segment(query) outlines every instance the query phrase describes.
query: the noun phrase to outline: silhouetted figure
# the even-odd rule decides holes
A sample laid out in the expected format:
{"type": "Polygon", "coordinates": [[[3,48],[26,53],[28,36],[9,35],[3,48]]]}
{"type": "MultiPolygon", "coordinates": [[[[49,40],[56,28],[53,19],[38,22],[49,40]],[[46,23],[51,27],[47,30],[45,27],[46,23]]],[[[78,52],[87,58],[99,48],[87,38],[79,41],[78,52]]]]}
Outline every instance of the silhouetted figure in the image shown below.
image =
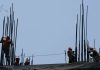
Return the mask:
{"type": "MultiPolygon", "coordinates": [[[[10,44],[12,44],[12,41],[11,41],[9,36],[5,37],[2,37],[1,41],[0,42],[1,44],[2,42],[2,52],[5,53],[5,56],[9,66],[10,64],[10,56],[9,56],[10,44]]],[[[1,64],[3,61],[3,59],[4,55],[2,53],[1,58],[2,56],[1,60],[1,64]]],[[[4,64],[2,64],[2,65],[3,65],[4,64]]]]}
{"type": "Polygon", "coordinates": [[[17,56],[15,63],[15,65],[19,65],[20,58],[18,57],[17,56]]]}
{"type": "Polygon", "coordinates": [[[69,63],[74,63],[76,59],[75,60],[75,55],[73,50],[72,52],[72,48],[68,48],[67,54],[68,54],[69,59],[69,63]]]}
{"type": "Polygon", "coordinates": [[[27,57],[26,60],[24,64],[25,65],[30,65],[30,61],[27,57]]]}
{"type": "Polygon", "coordinates": [[[98,52],[93,48],[90,48],[90,52],[89,50],[90,54],[90,56],[93,58],[94,62],[99,62],[100,61],[100,57],[98,52]]]}

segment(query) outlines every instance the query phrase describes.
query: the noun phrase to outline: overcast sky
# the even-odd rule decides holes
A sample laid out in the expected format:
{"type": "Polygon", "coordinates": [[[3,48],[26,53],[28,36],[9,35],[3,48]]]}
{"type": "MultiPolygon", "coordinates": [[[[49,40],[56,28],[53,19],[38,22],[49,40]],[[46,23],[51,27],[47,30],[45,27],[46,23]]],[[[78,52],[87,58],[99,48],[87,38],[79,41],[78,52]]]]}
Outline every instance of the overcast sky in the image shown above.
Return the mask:
{"type": "MultiPolygon", "coordinates": [[[[38,55],[55,54],[64,53],[64,50],[67,50],[68,47],[70,47],[74,48],[75,46],[75,28],[77,12],[79,15],[80,5],[82,3],[81,0],[0,0],[0,30],[2,30],[2,27],[3,17],[9,15],[9,13],[10,7],[12,3],[14,4],[15,18],[15,19],[18,18],[19,20],[18,32],[17,45],[16,54],[18,57],[21,53],[21,49],[23,48],[26,55],[27,57],[33,54],[35,55],[33,56],[38,55]]],[[[100,32],[100,7],[100,0],[84,0],[85,10],[86,13],[86,8],[87,4],[89,6],[88,23],[88,39],[90,43],[90,46],[93,46],[93,40],[96,39],[96,50],[97,48],[97,51],[100,46],[100,38],[99,40],[100,32]]],[[[64,63],[64,54],[60,54],[62,55],[44,56],[40,56],[34,57],[34,64],[39,64],[56,63],[64,63]]],[[[2,35],[2,31],[0,31],[0,38],[2,35]]],[[[67,60],[68,62],[68,59],[67,60]]]]}

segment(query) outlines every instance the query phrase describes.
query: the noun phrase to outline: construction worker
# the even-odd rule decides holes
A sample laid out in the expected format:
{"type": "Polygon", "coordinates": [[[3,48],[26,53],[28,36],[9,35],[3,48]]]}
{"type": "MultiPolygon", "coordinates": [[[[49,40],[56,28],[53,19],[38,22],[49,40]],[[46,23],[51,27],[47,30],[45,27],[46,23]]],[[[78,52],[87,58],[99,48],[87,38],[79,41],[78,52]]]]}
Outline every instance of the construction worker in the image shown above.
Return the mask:
{"type": "Polygon", "coordinates": [[[20,56],[16,57],[16,60],[14,65],[19,65],[20,58],[18,57],[20,56]]]}
{"type": "Polygon", "coordinates": [[[30,61],[27,57],[26,60],[24,64],[27,65],[31,64],[30,63],[30,61]]]}
{"type": "MultiPolygon", "coordinates": [[[[10,48],[9,50],[10,44],[12,44],[12,41],[11,41],[9,36],[5,36],[7,37],[2,37],[1,41],[0,42],[1,44],[2,42],[2,50],[4,54],[5,52],[5,56],[8,63],[8,65],[10,65],[10,61],[9,52],[10,48]]],[[[2,60],[1,59],[1,61],[2,61],[2,60]]]]}
{"type": "Polygon", "coordinates": [[[93,58],[94,62],[99,62],[100,61],[100,57],[98,52],[93,48],[90,48],[90,52],[89,50],[90,54],[90,56],[93,58]]]}
{"type": "Polygon", "coordinates": [[[71,63],[75,62],[75,55],[73,50],[72,52],[72,48],[68,48],[67,54],[68,54],[69,59],[69,63],[71,63]]]}

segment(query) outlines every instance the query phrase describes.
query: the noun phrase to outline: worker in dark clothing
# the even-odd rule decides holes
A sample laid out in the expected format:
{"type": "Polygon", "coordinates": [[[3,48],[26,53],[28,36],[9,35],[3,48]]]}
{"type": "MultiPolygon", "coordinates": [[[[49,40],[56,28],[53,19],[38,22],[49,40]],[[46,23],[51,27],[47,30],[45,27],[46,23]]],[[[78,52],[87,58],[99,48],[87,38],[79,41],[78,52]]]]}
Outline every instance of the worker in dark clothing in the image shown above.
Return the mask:
{"type": "Polygon", "coordinates": [[[89,55],[92,57],[93,57],[94,61],[95,62],[99,62],[100,61],[100,57],[98,52],[93,48],[90,48],[90,53],[93,53],[89,55]]]}
{"type": "Polygon", "coordinates": [[[30,61],[27,57],[26,60],[24,64],[26,65],[30,65],[30,61]]]}
{"type": "Polygon", "coordinates": [[[67,52],[69,59],[69,63],[74,63],[75,61],[75,57],[74,50],[73,52],[71,48],[69,48],[67,52]]]}
{"type": "Polygon", "coordinates": [[[99,62],[100,61],[100,57],[98,53],[96,52],[98,51],[93,51],[93,56],[95,60],[95,62],[99,62]]]}
{"type": "MultiPolygon", "coordinates": [[[[9,66],[10,64],[10,56],[9,56],[10,44],[12,44],[12,41],[11,41],[9,36],[5,37],[2,37],[1,41],[0,42],[1,44],[2,42],[2,50],[5,54],[6,59],[8,63],[9,66]]],[[[1,61],[2,61],[2,60],[1,59],[1,61]]]]}

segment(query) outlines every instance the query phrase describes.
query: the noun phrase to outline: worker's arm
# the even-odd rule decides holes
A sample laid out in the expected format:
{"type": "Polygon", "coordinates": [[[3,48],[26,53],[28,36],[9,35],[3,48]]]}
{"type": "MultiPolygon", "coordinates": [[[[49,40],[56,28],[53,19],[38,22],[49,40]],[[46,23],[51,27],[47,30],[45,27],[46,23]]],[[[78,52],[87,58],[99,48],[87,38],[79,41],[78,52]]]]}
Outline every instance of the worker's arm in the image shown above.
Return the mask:
{"type": "Polygon", "coordinates": [[[3,36],[2,39],[1,38],[0,43],[3,43],[3,36]]]}

